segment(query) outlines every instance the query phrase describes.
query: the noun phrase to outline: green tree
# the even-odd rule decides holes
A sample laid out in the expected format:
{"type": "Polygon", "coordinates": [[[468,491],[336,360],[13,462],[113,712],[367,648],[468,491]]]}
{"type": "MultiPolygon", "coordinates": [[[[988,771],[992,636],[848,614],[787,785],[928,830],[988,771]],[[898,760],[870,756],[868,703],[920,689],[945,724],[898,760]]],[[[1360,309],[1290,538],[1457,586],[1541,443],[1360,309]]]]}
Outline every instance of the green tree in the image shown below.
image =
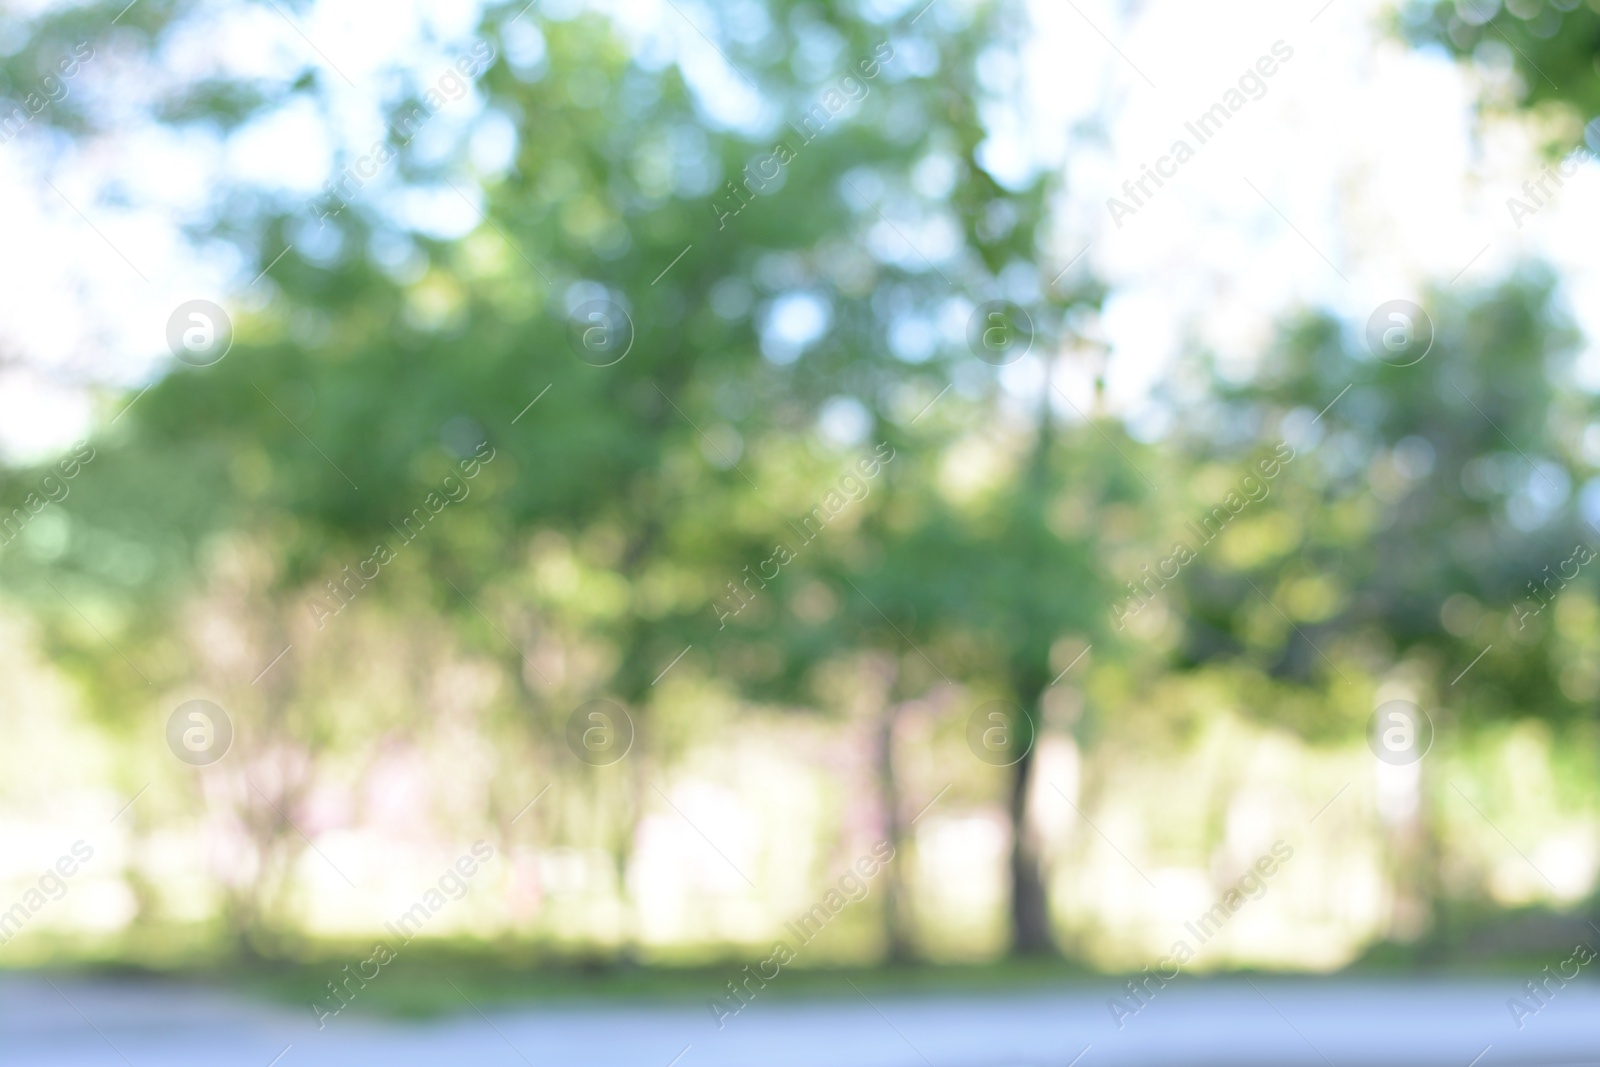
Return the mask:
{"type": "MultiPolygon", "coordinates": [[[[245,535],[272,561],[258,591],[265,649],[341,625],[346,603],[441,615],[462,642],[495,659],[522,690],[506,721],[554,749],[574,704],[605,693],[639,714],[648,736],[650,693],[661,668],[688,644],[704,650],[718,675],[754,697],[802,694],[722,628],[714,607],[730,560],[762,559],[788,528],[787,500],[813,501],[832,473],[808,453],[817,417],[849,398],[867,414],[871,440],[900,439],[889,423],[908,395],[934,396],[971,354],[950,343],[929,362],[893,341],[895,330],[996,292],[1006,269],[1038,268],[1046,183],[1007,191],[981,169],[976,61],[997,23],[943,12],[886,16],[776,2],[697,26],[780,124],[740,129],[716,118],[676,67],[637,61],[596,16],[559,21],[500,7],[481,28],[494,56],[476,76],[488,124],[509,123],[516,146],[504,171],[477,172],[458,150],[436,163],[408,144],[425,85],[393,100],[389,165],[403,187],[464,197],[482,211],[482,225],[462,239],[438,239],[397,222],[384,197],[340,177],[310,206],[238,190],[210,234],[237,242],[271,278],[273,301],[236,322],[238,342],[219,364],[169,372],[104,431],[54,542],[7,554],[8,585],[56,622],[56,654],[76,665],[112,718],[129,712],[111,693],[152,662],[165,682],[189,670],[170,638],[173,610],[201,584],[210,545],[245,535]],[[604,675],[576,693],[543,682],[526,649],[557,628],[606,648],[604,675]],[[554,534],[607,595],[585,606],[554,604],[528,560],[554,534]],[[930,260],[904,232],[929,233],[950,219],[960,239],[930,260]]],[[[902,573],[840,569],[926,608],[914,637],[971,631],[1011,664],[1002,673],[1019,700],[1032,703],[1047,683],[1050,633],[1082,622],[1080,605],[1059,606],[1040,577],[1082,584],[1087,564],[1041,532],[1038,503],[1019,485],[995,517],[933,536],[886,525],[879,547],[909,553],[902,573]],[[1020,551],[987,581],[928,573],[924,552],[964,570],[992,546],[1020,551]],[[987,606],[976,623],[960,598],[970,594],[987,606]]],[[[224,129],[296,95],[329,98],[327,77],[310,69],[288,86],[205,82],[160,104],[162,122],[224,129]]],[[[870,635],[875,647],[902,649],[874,609],[852,602],[849,626],[775,629],[769,641],[783,664],[804,664],[870,635]]],[[[289,660],[261,693],[264,720],[286,724],[296,745],[314,751],[329,728],[289,660]]],[[[1048,939],[1043,894],[1024,841],[1014,859],[1017,947],[1036,951],[1048,939]]],[[[152,56],[191,8],[147,3],[127,15],[124,30],[152,56]]],[[[608,839],[620,872],[627,867],[632,820],[644,799],[634,778],[608,839]]],[[[1062,460],[1043,426],[1030,477],[1055,484],[1062,460]]],[[[926,476],[908,485],[903,510],[939,523],[926,476]]],[[[263,850],[287,834],[262,797],[263,850]]],[[[1049,319],[1096,296],[1078,292],[1037,307],[1049,319]]],[[[1023,757],[1010,807],[1021,825],[1030,756],[1023,757]]],[[[309,779],[275,798],[291,814],[309,779]]],[[[29,49],[43,56],[51,39],[41,28],[29,49]]],[[[919,431],[931,449],[948,431],[919,431]]]]}

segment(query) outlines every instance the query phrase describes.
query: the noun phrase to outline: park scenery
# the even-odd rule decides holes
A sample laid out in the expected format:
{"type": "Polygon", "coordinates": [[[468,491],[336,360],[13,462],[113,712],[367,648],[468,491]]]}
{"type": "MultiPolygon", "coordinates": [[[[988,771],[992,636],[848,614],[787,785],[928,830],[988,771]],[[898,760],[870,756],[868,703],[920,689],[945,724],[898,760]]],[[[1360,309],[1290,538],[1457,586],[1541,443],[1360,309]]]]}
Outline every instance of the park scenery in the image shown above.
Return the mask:
{"type": "Polygon", "coordinates": [[[1600,360],[1600,0],[293,0],[77,0],[0,4],[0,852],[0,1065],[630,1064],[644,1067],[1390,1063],[1481,1067],[1600,1062],[1600,360]]]}

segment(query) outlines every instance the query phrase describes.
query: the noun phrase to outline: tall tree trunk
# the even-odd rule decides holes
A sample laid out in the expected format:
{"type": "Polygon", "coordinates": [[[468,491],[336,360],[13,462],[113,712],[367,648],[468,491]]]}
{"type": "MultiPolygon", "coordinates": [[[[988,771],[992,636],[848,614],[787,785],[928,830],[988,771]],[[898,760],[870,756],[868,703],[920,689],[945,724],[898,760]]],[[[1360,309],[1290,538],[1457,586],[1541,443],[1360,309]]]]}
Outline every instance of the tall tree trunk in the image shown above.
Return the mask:
{"type": "Polygon", "coordinates": [[[1056,950],[1051,930],[1048,895],[1042,872],[1039,844],[1030,815],[1030,805],[1037,749],[1037,720],[1025,752],[1014,765],[1009,802],[1009,815],[1013,833],[1009,867],[1011,879],[1012,952],[1017,955],[1030,956],[1054,954],[1056,950]]]}
{"type": "MultiPolygon", "coordinates": [[[[1050,679],[1049,640],[1041,640],[1037,625],[1025,628],[1026,638],[1012,649],[1010,672],[1011,691],[1017,699],[1032,702],[1028,731],[1012,730],[1013,751],[1022,750],[1013,766],[1008,811],[1012,834],[1010,861],[1011,895],[1011,950],[1018,956],[1052,955],[1058,951],[1052,935],[1048,892],[1043,875],[1038,836],[1031,813],[1037,746],[1043,726],[1043,696],[1050,679]]],[[[1029,534],[1035,533],[1044,519],[1037,506],[1050,492],[1049,460],[1055,437],[1049,398],[1053,388],[1052,362],[1046,361],[1046,387],[1041,391],[1037,415],[1035,440],[1028,467],[1029,500],[1033,508],[1017,514],[1018,528],[1029,534]]],[[[1027,542],[1038,546],[1038,538],[1028,537],[1027,542]]]]}
{"type": "Polygon", "coordinates": [[[915,958],[913,922],[905,872],[906,857],[904,851],[905,833],[900,792],[894,757],[894,736],[903,704],[891,698],[884,702],[878,724],[877,753],[877,777],[879,793],[885,814],[885,835],[894,851],[895,860],[884,867],[885,917],[888,960],[895,963],[909,962],[915,958]]]}
{"type": "MultiPolygon", "coordinates": [[[[232,744],[227,761],[205,772],[232,779],[239,806],[235,813],[256,859],[250,881],[229,891],[227,911],[234,950],[245,960],[282,959],[292,951],[297,936],[285,919],[284,904],[294,891],[294,869],[307,844],[292,820],[311,789],[315,770],[314,747],[297,732],[290,718],[290,705],[300,689],[304,663],[297,657],[287,657],[259,680],[258,714],[239,713],[234,719],[232,744]],[[297,766],[297,751],[305,753],[297,766]]],[[[268,602],[266,638],[258,643],[258,662],[289,643],[295,605],[285,593],[268,602]]]]}

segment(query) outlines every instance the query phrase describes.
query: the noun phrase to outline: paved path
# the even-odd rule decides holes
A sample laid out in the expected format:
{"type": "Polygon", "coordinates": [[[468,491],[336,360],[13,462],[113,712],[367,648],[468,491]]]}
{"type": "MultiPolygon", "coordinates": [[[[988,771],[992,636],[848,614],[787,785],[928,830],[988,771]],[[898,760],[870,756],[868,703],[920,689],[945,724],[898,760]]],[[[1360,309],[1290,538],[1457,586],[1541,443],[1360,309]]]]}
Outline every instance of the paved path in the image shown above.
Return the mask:
{"type": "Polygon", "coordinates": [[[1118,1031],[1106,1007],[1111,983],[1011,996],[892,996],[750,1005],[719,1032],[705,1007],[576,1005],[480,1014],[473,1010],[426,1023],[387,1023],[346,1014],[318,1033],[310,1014],[247,1003],[198,989],[141,985],[0,977],[0,1067],[267,1067],[281,1054],[276,1067],[491,1065],[543,1067],[869,1067],[1066,1067],[1134,1065],[1173,1067],[1354,1067],[1358,1065],[1469,1067],[1600,1065],[1600,986],[1587,973],[1561,991],[1518,1031],[1505,1002],[1520,992],[1514,981],[1384,983],[1346,980],[1175,982],[1118,1031]]]}

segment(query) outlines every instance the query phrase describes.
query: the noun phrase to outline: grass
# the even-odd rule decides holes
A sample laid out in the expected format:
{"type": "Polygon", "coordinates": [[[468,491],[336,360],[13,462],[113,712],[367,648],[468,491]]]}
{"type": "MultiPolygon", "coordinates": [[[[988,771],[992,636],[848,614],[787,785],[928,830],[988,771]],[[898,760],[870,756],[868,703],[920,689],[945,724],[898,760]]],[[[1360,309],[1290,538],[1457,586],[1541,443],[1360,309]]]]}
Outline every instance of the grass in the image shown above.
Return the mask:
{"type": "MultiPolygon", "coordinates": [[[[606,1002],[704,1006],[767,956],[759,950],[728,948],[714,961],[641,963],[622,958],[576,957],[545,944],[473,942],[418,943],[406,947],[363,986],[351,978],[351,1013],[416,1019],[477,1008],[606,1002]]],[[[1380,942],[1339,974],[1349,979],[1531,974],[1569,953],[1579,939],[1600,947],[1600,930],[1589,922],[1594,909],[1562,913],[1533,908],[1513,911],[1459,905],[1438,911],[1432,932],[1414,943],[1380,942]]],[[[1062,958],[1011,958],[987,962],[805,966],[803,959],[787,966],[758,995],[764,1001],[927,993],[997,995],[1067,987],[1116,989],[1126,977],[1062,958]]],[[[108,948],[105,956],[51,968],[84,974],[205,985],[306,1010],[315,1002],[336,1006],[328,984],[341,984],[372,956],[373,942],[302,946],[295,959],[249,959],[173,950],[175,941],[191,950],[201,942],[160,938],[170,955],[108,948]]],[[[1262,972],[1243,970],[1192,975],[1197,982],[1262,972]]],[[[46,952],[44,959],[73,958],[46,952]]]]}
{"type": "MultiPolygon", "coordinates": [[[[644,966],[622,962],[520,961],[498,954],[415,946],[386,966],[354,997],[351,1010],[388,1016],[421,1017],[476,1007],[610,1001],[668,1005],[699,1004],[727,994],[727,983],[746,977],[743,968],[765,958],[759,955],[698,966],[644,966]]],[[[852,984],[865,994],[952,993],[1005,993],[1091,980],[1093,972],[1063,959],[1040,959],[964,965],[889,965],[862,967],[785,967],[759,994],[766,1001],[857,996],[852,984]]],[[[289,1004],[335,1003],[326,983],[344,979],[368,952],[299,963],[263,966],[214,974],[211,979],[245,993],[289,1004]]]]}

